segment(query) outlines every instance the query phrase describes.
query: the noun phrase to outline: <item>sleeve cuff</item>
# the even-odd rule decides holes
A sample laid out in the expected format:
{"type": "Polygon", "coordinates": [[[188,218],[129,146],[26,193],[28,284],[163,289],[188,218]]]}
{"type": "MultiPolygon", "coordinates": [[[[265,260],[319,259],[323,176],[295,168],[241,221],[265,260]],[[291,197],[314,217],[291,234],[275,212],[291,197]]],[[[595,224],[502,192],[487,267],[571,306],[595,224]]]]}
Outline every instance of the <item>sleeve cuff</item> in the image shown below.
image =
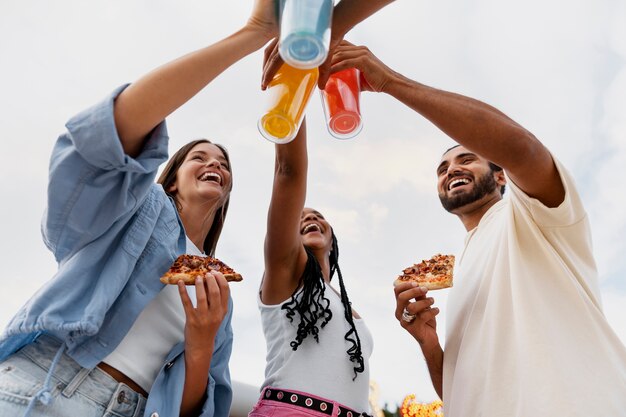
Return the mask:
{"type": "Polygon", "coordinates": [[[89,164],[105,170],[119,170],[143,172],[156,171],[161,163],[167,160],[168,136],[165,120],[154,128],[145,142],[143,150],[138,157],[132,158],[124,153],[115,124],[113,109],[115,100],[118,96],[129,84],[117,88],[105,99],[93,106],[81,112],[69,120],[66,125],[71,139],[78,152],[89,164]]]}
{"type": "Polygon", "coordinates": [[[554,156],[553,160],[561,178],[565,191],[565,196],[563,201],[559,206],[552,208],[546,206],[540,201],[529,196],[523,191],[507,176],[507,184],[510,188],[513,201],[518,201],[527,208],[532,216],[539,225],[545,227],[560,227],[575,224],[585,217],[586,213],[573,179],[571,175],[567,170],[554,156]]]}

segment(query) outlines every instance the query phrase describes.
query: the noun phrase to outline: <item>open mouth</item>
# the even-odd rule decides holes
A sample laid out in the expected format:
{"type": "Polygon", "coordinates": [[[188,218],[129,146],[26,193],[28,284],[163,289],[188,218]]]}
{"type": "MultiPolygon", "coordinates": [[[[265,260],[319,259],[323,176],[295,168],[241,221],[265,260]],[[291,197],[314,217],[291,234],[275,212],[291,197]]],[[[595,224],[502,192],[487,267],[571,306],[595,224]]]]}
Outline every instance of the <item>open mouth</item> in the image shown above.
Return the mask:
{"type": "Polygon", "coordinates": [[[452,190],[452,189],[471,183],[470,179],[466,178],[458,178],[449,182],[447,187],[448,191],[452,190]]]}
{"type": "Polygon", "coordinates": [[[303,235],[314,232],[318,232],[321,233],[321,229],[318,224],[314,223],[309,223],[301,230],[301,234],[303,235]]]}
{"type": "Polygon", "coordinates": [[[198,177],[198,180],[205,182],[215,182],[220,185],[222,184],[222,178],[218,173],[214,172],[207,172],[198,177]]]}

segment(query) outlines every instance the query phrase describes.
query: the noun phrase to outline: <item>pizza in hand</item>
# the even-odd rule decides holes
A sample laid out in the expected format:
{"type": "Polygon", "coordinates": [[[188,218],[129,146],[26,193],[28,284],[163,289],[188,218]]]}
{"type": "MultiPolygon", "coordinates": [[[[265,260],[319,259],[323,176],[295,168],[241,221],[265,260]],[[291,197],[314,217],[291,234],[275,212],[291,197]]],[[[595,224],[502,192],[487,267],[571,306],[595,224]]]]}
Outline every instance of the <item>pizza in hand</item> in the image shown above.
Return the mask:
{"type": "Polygon", "coordinates": [[[232,268],[216,258],[184,254],[176,259],[169,269],[160,279],[163,284],[176,284],[181,280],[187,285],[195,285],[196,278],[200,276],[202,277],[211,271],[215,270],[223,274],[227,281],[232,282],[238,282],[243,280],[242,276],[234,271],[232,268]]]}
{"type": "Polygon", "coordinates": [[[438,254],[429,259],[421,262],[403,270],[403,274],[398,277],[394,282],[394,286],[404,282],[416,282],[420,287],[424,287],[430,290],[442,289],[452,287],[453,283],[453,271],[455,260],[454,255],[446,255],[438,254]]]}

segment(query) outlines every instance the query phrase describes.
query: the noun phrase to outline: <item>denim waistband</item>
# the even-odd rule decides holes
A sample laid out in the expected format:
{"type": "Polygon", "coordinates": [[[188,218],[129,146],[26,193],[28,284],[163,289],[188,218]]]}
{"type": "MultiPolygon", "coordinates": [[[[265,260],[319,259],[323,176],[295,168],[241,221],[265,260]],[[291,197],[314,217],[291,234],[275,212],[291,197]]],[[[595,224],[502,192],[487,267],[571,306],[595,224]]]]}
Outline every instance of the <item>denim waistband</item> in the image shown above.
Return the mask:
{"type": "MultiPolygon", "coordinates": [[[[64,352],[52,370],[52,377],[58,380],[65,386],[61,394],[69,397],[77,391],[111,411],[123,416],[132,416],[141,415],[146,399],[124,384],[118,382],[109,375],[97,367],[90,370],[81,366],[64,352]]],[[[34,341],[24,347],[16,353],[16,360],[21,356],[40,367],[47,372],[49,372],[55,355],[63,343],[52,336],[43,334],[34,341]]]]}

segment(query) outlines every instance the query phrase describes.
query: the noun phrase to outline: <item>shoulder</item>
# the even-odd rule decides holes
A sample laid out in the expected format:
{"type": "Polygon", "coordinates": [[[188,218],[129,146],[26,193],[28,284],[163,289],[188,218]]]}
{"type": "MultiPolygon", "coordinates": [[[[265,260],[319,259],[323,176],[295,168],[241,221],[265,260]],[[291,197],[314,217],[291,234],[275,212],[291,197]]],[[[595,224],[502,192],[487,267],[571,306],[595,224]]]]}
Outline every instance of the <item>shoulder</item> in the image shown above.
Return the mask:
{"type": "Polygon", "coordinates": [[[564,227],[578,223],[586,217],[586,213],[574,179],[572,175],[561,162],[554,158],[554,162],[565,190],[565,195],[563,200],[557,207],[548,207],[538,200],[529,196],[523,191],[512,181],[508,180],[509,190],[508,200],[513,207],[520,209],[527,214],[541,227],[564,227]]]}

